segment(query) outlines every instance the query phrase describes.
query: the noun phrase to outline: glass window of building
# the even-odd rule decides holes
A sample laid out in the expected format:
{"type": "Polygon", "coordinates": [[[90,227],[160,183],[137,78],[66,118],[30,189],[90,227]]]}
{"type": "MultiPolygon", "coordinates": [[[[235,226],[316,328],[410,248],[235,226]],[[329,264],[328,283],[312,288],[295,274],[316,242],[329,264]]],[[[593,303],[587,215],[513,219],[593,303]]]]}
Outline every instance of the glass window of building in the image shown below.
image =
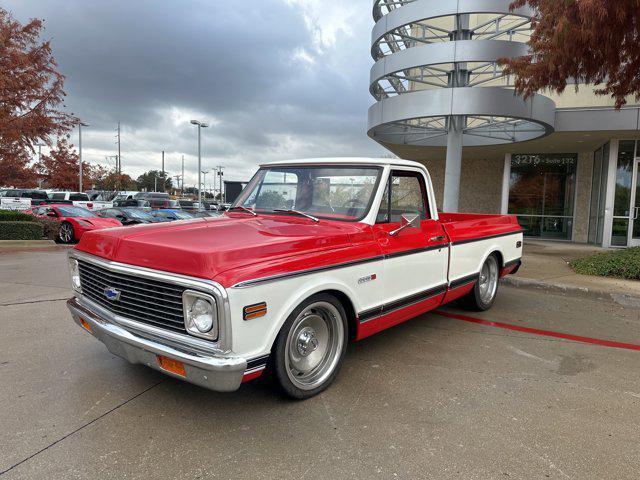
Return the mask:
{"type": "Polygon", "coordinates": [[[509,213],[517,215],[520,224],[525,230],[525,236],[553,239],[571,240],[572,236],[575,188],[575,175],[577,163],[577,154],[516,154],[512,156],[509,197],[509,213]]]}
{"type": "Polygon", "coordinates": [[[632,205],[631,207],[636,142],[632,140],[624,140],[619,142],[616,176],[615,194],[613,216],[611,246],[628,246],[629,227],[631,219],[635,216],[635,208],[632,212],[632,205]]]}

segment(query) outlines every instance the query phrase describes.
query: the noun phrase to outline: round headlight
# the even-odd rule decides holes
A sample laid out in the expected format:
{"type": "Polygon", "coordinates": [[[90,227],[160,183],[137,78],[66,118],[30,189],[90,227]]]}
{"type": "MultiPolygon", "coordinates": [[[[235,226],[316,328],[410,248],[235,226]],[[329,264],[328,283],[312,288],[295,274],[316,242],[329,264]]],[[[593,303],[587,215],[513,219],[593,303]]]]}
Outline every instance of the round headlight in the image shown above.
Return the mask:
{"type": "Polygon", "coordinates": [[[207,333],[213,328],[213,315],[211,303],[203,299],[197,299],[191,308],[191,318],[198,331],[202,333],[207,333]]]}
{"type": "Polygon", "coordinates": [[[72,288],[77,292],[81,293],[81,282],[78,263],[77,259],[69,258],[70,273],[71,271],[72,288]]]}

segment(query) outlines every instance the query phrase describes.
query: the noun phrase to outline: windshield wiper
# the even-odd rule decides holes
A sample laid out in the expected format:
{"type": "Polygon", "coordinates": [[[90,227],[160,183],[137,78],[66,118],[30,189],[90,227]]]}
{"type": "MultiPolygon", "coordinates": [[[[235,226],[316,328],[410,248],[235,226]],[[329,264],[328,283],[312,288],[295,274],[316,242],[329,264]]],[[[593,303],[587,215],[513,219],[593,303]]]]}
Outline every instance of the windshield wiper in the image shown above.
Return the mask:
{"type": "Polygon", "coordinates": [[[275,209],[272,211],[276,212],[287,213],[291,213],[306,217],[314,221],[315,222],[319,222],[318,218],[314,216],[304,212],[292,209],[275,209]]]}
{"type": "Polygon", "coordinates": [[[234,206],[230,207],[227,211],[240,210],[244,211],[244,212],[252,214],[254,217],[259,215],[257,213],[243,206],[237,205],[239,206],[234,206]]]}

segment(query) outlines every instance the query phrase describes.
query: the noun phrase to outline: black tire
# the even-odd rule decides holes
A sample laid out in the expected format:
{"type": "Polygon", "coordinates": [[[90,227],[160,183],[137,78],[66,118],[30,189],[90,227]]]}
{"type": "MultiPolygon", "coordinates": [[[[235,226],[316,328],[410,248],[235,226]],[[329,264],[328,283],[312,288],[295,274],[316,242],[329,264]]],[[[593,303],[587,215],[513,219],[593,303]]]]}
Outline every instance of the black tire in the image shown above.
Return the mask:
{"type": "Polygon", "coordinates": [[[470,293],[460,299],[460,303],[464,308],[474,311],[485,311],[491,308],[496,299],[499,285],[499,277],[501,265],[497,255],[493,252],[485,261],[481,269],[479,277],[470,293]],[[486,278],[487,284],[484,280],[484,276],[488,274],[491,278],[486,278]]]}
{"type": "Polygon", "coordinates": [[[60,243],[67,244],[73,243],[74,239],[74,232],[73,225],[68,222],[64,222],[60,225],[60,229],[57,236],[60,242],[60,243]],[[71,233],[70,238],[67,234],[67,231],[71,233]]]}
{"type": "Polygon", "coordinates": [[[297,307],[286,320],[277,337],[273,347],[270,366],[279,389],[287,396],[296,399],[306,399],[314,396],[326,389],[335,379],[342,365],[348,341],[348,326],[346,313],[341,303],[331,295],[322,293],[311,296],[297,307]],[[308,369],[304,369],[305,364],[309,365],[308,369]],[[314,367],[317,358],[319,363],[314,367]]]}

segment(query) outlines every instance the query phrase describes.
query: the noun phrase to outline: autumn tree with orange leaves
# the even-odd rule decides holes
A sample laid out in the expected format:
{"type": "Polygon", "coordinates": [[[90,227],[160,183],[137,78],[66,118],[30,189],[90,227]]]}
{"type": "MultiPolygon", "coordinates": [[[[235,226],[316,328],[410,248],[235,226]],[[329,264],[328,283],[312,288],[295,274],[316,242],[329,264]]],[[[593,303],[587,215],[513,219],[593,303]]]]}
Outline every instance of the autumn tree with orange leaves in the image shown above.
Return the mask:
{"type": "Polygon", "coordinates": [[[528,4],[537,12],[532,24],[533,32],[529,43],[531,55],[501,62],[505,65],[505,74],[515,75],[515,90],[527,97],[540,90],[549,89],[561,93],[574,78],[581,83],[593,84],[597,86],[596,94],[609,95],[615,100],[617,109],[626,104],[629,96],[635,97],[636,101],[640,101],[640,0],[517,0],[511,4],[511,8],[518,8],[528,4]]]}
{"type": "MultiPolygon", "coordinates": [[[[37,181],[36,167],[29,164],[35,153],[35,146],[40,142],[52,147],[57,138],[64,138],[78,121],[73,115],[65,112],[63,102],[65,95],[63,88],[64,78],[56,69],[57,65],[52,55],[50,42],[39,40],[43,30],[43,21],[35,19],[24,25],[17,21],[5,10],[0,7],[0,185],[25,186],[34,186],[37,181]]],[[[56,149],[60,154],[69,153],[69,148],[56,149]]]]}
{"type": "MultiPolygon", "coordinates": [[[[77,189],[79,182],[79,158],[77,153],[69,144],[67,140],[63,138],[58,140],[57,144],[50,150],[48,154],[43,154],[40,162],[36,167],[39,179],[44,187],[72,190],[77,189]]],[[[85,161],[83,164],[84,169],[88,172],[89,168],[85,161]]]]}

